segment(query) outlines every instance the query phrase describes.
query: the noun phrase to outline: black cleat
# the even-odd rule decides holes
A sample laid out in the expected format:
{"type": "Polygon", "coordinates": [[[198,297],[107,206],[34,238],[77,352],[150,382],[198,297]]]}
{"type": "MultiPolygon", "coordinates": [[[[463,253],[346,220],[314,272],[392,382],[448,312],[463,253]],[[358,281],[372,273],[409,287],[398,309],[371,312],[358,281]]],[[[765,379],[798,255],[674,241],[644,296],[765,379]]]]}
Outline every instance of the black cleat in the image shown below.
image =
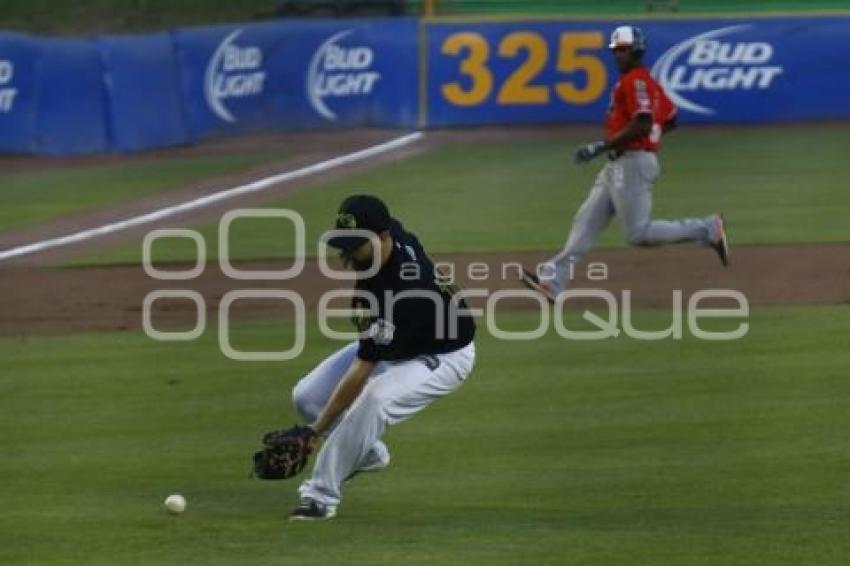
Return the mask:
{"type": "Polygon", "coordinates": [[[725,221],[722,215],[718,213],[715,218],[712,228],[712,239],[709,245],[718,255],[722,264],[728,268],[730,253],[728,236],[726,235],[725,221]]]}
{"type": "Polygon", "coordinates": [[[325,520],[333,518],[336,514],[336,507],[320,503],[313,499],[305,497],[301,499],[300,504],[290,513],[289,521],[304,520],[325,520]]]}
{"type": "Polygon", "coordinates": [[[554,304],[556,299],[556,294],[549,283],[540,280],[537,275],[523,269],[520,279],[523,284],[530,289],[534,290],[543,294],[550,303],[554,304]]]}

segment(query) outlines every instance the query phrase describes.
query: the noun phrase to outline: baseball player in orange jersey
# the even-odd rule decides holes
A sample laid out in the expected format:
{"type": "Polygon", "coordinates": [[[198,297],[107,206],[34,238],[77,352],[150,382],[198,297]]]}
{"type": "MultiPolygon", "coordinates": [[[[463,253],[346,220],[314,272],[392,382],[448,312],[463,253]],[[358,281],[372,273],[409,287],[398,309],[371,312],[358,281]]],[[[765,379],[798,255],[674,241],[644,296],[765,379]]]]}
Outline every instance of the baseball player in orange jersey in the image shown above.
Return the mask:
{"type": "Polygon", "coordinates": [[[581,165],[607,151],[608,161],[599,173],[588,196],[577,212],[567,241],[562,251],[546,262],[538,273],[523,272],[522,280],[525,285],[542,293],[552,302],[568,285],[575,272],[575,266],[592,247],[597,237],[615,214],[619,217],[624,235],[631,245],[650,246],[681,242],[696,242],[715,249],[725,267],[729,261],[729,249],[723,217],[718,214],[703,218],[689,218],[677,220],[654,220],[650,219],[652,202],[651,189],[660,172],[657,155],[662,135],[676,126],[676,107],[641,62],[647,46],[640,28],[622,25],[613,31],[609,45],[621,74],[612,92],[606,119],[607,139],[579,147],[574,160],[581,165]]]}

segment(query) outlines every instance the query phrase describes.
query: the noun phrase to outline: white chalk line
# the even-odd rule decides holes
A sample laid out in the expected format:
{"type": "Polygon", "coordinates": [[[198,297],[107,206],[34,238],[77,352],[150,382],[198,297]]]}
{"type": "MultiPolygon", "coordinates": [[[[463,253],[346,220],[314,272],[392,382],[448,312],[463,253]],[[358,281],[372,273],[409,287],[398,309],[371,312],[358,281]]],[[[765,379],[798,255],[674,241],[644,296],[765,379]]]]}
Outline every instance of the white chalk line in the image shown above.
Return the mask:
{"type": "Polygon", "coordinates": [[[424,137],[423,132],[414,132],[368,148],[326,160],[288,172],[281,173],[188,201],[156,210],[148,213],[70,234],[15,247],[0,252],[0,262],[10,259],[80,242],[170,217],[174,215],[245,194],[261,191],[275,185],[312,175],[392,151],[413,143],[424,137]]]}

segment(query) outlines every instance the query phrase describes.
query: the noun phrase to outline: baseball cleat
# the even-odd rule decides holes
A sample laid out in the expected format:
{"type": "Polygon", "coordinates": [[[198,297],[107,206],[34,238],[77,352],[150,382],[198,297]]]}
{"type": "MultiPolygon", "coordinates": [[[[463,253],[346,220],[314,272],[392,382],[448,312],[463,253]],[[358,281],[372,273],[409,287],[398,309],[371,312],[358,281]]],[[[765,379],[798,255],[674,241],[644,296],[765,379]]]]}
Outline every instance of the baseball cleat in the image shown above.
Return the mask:
{"type": "Polygon", "coordinates": [[[336,514],[336,506],[326,505],[319,502],[311,498],[306,497],[301,499],[299,504],[291,513],[289,517],[289,521],[314,520],[325,520],[333,518],[336,514]]]}
{"type": "Polygon", "coordinates": [[[715,216],[712,226],[712,238],[709,244],[719,256],[721,263],[728,268],[730,254],[728,237],[726,233],[725,225],[725,221],[721,213],[715,216]]]}
{"type": "Polygon", "coordinates": [[[556,294],[551,285],[545,281],[540,281],[538,276],[525,270],[523,270],[520,278],[522,283],[528,288],[539,292],[544,295],[549,302],[554,304],[556,299],[556,294]]]}
{"type": "Polygon", "coordinates": [[[361,473],[376,472],[386,469],[390,463],[390,455],[386,447],[382,445],[380,448],[374,447],[370,450],[365,459],[364,463],[346,477],[344,481],[350,480],[361,473]]]}

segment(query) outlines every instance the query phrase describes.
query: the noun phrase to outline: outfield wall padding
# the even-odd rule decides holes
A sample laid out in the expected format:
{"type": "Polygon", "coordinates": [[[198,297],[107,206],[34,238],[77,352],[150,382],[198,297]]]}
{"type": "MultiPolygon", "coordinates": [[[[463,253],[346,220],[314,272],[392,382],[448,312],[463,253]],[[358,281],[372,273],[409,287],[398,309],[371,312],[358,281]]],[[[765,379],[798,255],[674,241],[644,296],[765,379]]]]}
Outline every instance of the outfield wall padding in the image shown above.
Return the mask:
{"type": "MultiPolygon", "coordinates": [[[[76,38],[43,38],[17,33],[0,33],[0,153],[80,154],[111,151],[126,152],[193,143],[206,137],[264,131],[309,130],[378,126],[403,129],[498,124],[601,123],[617,73],[606,44],[611,31],[619,22],[604,20],[419,20],[412,18],[379,18],[356,20],[293,20],[181,29],[157,34],[76,38]]],[[[800,17],[677,19],[640,21],[650,43],[646,62],[680,108],[681,122],[725,124],[850,119],[850,73],[844,72],[850,56],[850,16],[800,17]]]]}
{"type": "MultiPolygon", "coordinates": [[[[711,19],[637,22],[649,40],[645,63],[678,106],[682,122],[715,123],[769,123],[850,118],[850,73],[845,72],[850,55],[850,17],[800,17],[788,18],[711,19]]],[[[616,21],[448,22],[427,23],[428,69],[427,123],[431,126],[567,122],[599,123],[609,103],[609,94],[619,75],[606,46],[616,21]]]]}
{"type": "Polygon", "coordinates": [[[103,65],[104,85],[107,100],[105,114],[111,148],[118,151],[135,151],[184,144],[190,141],[185,125],[182,101],[175,85],[179,84],[180,74],[174,52],[174,44],[170,32],[144,36],[115,36],[98,38],[97,44],[103,65]]]}

